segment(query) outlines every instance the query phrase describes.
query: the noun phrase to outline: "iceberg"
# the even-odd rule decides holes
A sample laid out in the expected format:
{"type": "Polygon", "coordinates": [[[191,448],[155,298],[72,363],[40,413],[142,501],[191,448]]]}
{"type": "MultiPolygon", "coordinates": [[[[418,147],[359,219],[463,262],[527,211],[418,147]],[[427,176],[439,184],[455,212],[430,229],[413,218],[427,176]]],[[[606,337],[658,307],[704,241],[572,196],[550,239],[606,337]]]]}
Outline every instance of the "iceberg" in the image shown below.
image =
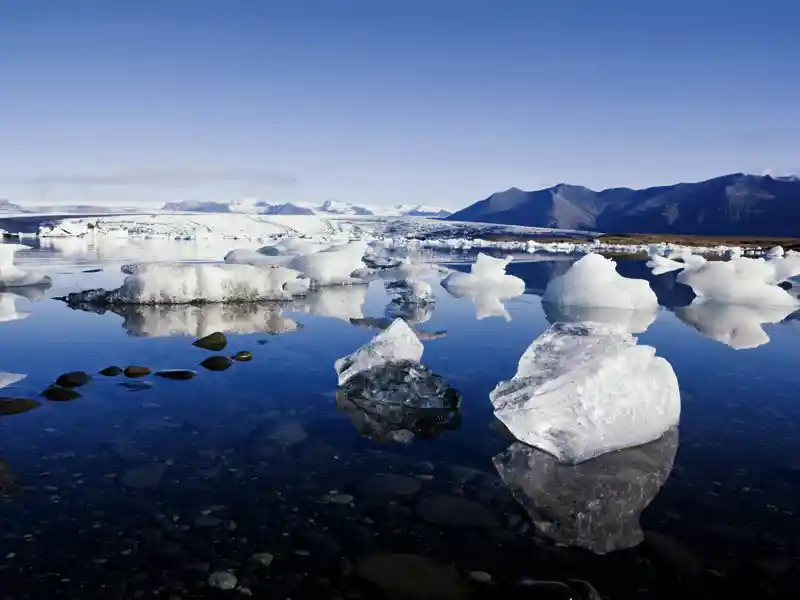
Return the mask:
{"type": "Polygon", "coordinates": [[[606,454],[576,466],[559,464],[555,458],[545,452],[518,442],[493,458],[495,469],[515,499],[530,516],[537,531],[558,544],[583,548],[599,555],[634,547],[643,541],[643,533],[639,522],[642,512],[653,500],[670,475],[679,442],[678,430],[674,427],[656,441],[640,446],[606,454]]]}
{"type": "Polygon", "coordinates": [[[71,294],[61,299],[72,305],[90,304],[101,305],[140,304],[181,304],[227,302],[253,302],[290,299],[294,296],[303,295],[308,291],[310,282],[296,271],[282,267],[260,267],[249,265],[207,264],[180,264],[164,265],[153,264],[149,265],[138,265],[133,274],[126,277],[121,287],[114,290],[90,290],[71,294]]]}
{"type": "Polygon", "coordinates": [[[22,374],[18,374],[5,372],[0,372],[0,389],[10,386],[26,378],[26,375],[22,374]]]}
{"type": "Polygon", "coordinates": [[[416,437],[431,439],[446,431],[458,429],[461,424],[458,392],[449,386],[445,380],[421,365],[408,361],[399,361],[377,366],[357,374],[347,381],[337,392],[335,398],[335,406],[344,413],[362,435],[374,441],[408,443],[416,437]]]}
{"type": "Polygon", "coordinates": [[[16,303],[16,299],[15,295],[8,293],[0,293],[0,323],[24,319],[31,315],[30,313],[20,312],[17,310],[16,303]]]}
{"type": "Polygon", "coordinates": [[[396,319],[389,327],[376,336],[369,342],[350,355],[337,359],[333,365],[338,375],[338,381],[341,386],[358,373],[391,363],[401,361],[420,362],[423,351],[423,346],[414,332],[402,319],[396,319]]]}
{"type": "Polygon", "coordinates": [[[655,356],[655,349],[649,346],[640,346],[632,335],[615,327],[595,323],[573,324],[555,324],[533,342],[520,359],[516,373],[511,380],[500,382],[490,394],[496,416],[517,440],[552,454],[560,463],[577,464],[605,453],[647,443],[656,439],[678,424],[680,413],[680,395],[677,378],[671,366],[665,359],[655,356]]]}
{"type": "Polygon", "coordinates": [[[647,267],[651,269],[654,275],[659,275],[682,269],[686,266],[684,262],[679,262],[676,260],[658,255],[653,255],[646,264],[647,267]]]}
{"type": "Polygon", "coordinates": [[[356,241],[345,244],[334,246],[321,251],[296,257],[286,263],[286,267],[300,272],[316,286],[339,285],[358,283],[363,283],[363,281],[352,276],[353,272],[366,267],[362,260],[368,244],[362,241],[356,241]]]}
{"type": "Polygon", "coordinates": [[[49,287],[52,282],[51,278],[40,273],[25,270],[21,269],[14,264],[14,259],[16,252],[26,250],[31,250],[31,247],[19,244],[10,244],[0,243],[0,289],[33,286],[40,286],[49,287]]]}
{"type": "Polygon", "coordinates": [[[690,325],[703,335],[738,350],[754,348],[769,343],[770,338],[764,330],[762,325],[782,322],[795,311],[795,306],[758,306],[735,304],[722,304],[713,301],[695,302],[686,307],[679,307],[673,310],[680,320],[690,325]]]}
{"type": "Polygon", "coordinates": [[[590,253],[575,262],[568,271],[550,280],[542,297],[542,301],[560,306],[585,307],[600,307],[631,310],[653,310],[658,308],[658,300],[647,281],[622,277],[617,271],[615,262],[598,254],[590,253]]]}
{"type": "Polygon", "coordinates": [[[457,298],[470,298],[474,303],[478,320],[490,317],[499,316],[510,322],[511,318],[502,301],[521,295],[525,292],[525,284],[522,279],[505,273],[505,269],[512,259],[508,256],[504,259],[497,259],[481,253],[472,266],[470,273],[466,273],[454,271],[443,280],[441,285],[448,293],[457,298]]]}

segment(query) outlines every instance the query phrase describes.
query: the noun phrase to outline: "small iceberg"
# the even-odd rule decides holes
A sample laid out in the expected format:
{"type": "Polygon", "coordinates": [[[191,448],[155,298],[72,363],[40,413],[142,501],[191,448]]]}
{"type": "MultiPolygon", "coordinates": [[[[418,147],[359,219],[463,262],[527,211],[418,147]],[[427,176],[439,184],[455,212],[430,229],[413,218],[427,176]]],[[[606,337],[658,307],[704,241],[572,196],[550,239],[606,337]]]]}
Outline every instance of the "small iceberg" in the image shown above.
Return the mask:
{"type": "Polygon", "coordinates": [[[469,273],[455,271],[449,274],[442,282],[442,287],[455,298],[470,298],[475,306],[477,320],[492,317],[501,317],[510,322],[511,318],[502,301],[522,295],[525,291],[525,284],[523,280],[515,276],[506,274],[505,269],[513,258],[497,259],[481,253],[478,256],[469,273]]]}
{"type": "Polygon", "coordinates": [[[585,322],[584,324],[555,324],[535,340],[520,359],[516,373],[511,380],[500,382],[490,394],[496,416],[519,441],[548,452],[562,463],[577,464],[605,453],[651,442],[679,423],[681,401],[677,378],[669,362],[655,355],[655,348],[637,344],[636,338],[614,326],[585,322]]]}
{"type": "Polygon", "coordinates": [[[782,322],[795,311],[795,306],[757,306],[734,304],[722,304],[713,301],[709,302],[694,302],[689,306],[676,308],[674,311],[680,320],[690,325],[703,335],[738,350],[755,348],[770,342],[770,336],[763,330],[763,325],[782,322]]]}
{"type": "Polygon", "coordinates": [[[310,280],[314,286],[344,285],[360,283],[364,283],[363,280],[353,277],[353,272],[366,267],[362,259],[367,248],[367,243],[362,241],[355,241],[348,243],[334,246],[314,253],[298,256],[287,262],[286,267],[297,271],[310,280]]]}
{"type": "Polygon", "coordinates": [[[26,378],[26,375],[22,374],[11,373],[5,372],[0,372],[0,389],[8,387],[26,378]]]}
{"type": "Polygon", "coordinates": [[[249,265],[219,264],[177,264],[165,265],[152,264],[137,266],[132,275],[127,276],[121,287],[114,290],[90,290],[70,294],[62,299],[72,306],[91,304],[103,306],[130,304],[191,304],[225,302],[254,302],[278,300],[289,300],[293,297],[305,294],[309,288],[310,282],[297,271],[281,267],[260,267],[249,265]]]}
{"type": "Polygon", "coordinates": [[[404,361],[419,363],[423,353],[423,346],[414,332],[402,319],[396,319],[392,324],[369,342],[350,355],[337,359],[334,364],[340,387],[357,374],[377,367],[381,367],[393,362],[404,361]]]}
{"type": "Polygon", "coordinates": [[[538,531],[558,544],[586,549],[598,555],[634,547],[644,541],[640,521],[641,514],[654,499],[670,475],[679,442],[678,430],[674,427],[656,441],[644,445],[606,454],[575,466],[559,464],[553,456],[525,444],[516,443],[493,458],[495,469],[515,499],[527,512],[538,531]]]}
{"type": "Polygon", "coordinates": [[[541,301],[559,306],[582,307],[598,307],[629,310],[658,310],[657,297],[646,280],[625,278],[617,272],[615,262],[598,254],[591,253],[586,255],[574,263],[564,274],[554,277],[548,284],[541,301]]]}
{"type": "Polygon", "coordinates": [[[31,250],[31,247],[19,244],[10,244],[0,243],[0,289],[33,286],[49,287],[52,282],[51,278],[40,273],[21,269],[14,264],[14,258],[17,251],[31,250]]]}

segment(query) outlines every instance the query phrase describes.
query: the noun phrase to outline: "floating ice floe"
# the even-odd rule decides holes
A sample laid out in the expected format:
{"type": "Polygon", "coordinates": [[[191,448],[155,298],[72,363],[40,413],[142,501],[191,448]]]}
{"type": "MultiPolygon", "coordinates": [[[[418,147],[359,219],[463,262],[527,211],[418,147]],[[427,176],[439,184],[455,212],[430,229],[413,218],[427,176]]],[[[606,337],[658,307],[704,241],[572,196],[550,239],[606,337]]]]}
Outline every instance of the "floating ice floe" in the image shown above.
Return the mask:
{"type": "Polygon", "coordinates": [[[636,338],[614,326],[586,323],[582,324],[556,324],[536,339],[521,357],[516,374],[511,380],[499,383],[490,395],[497,417],[518,440],[550,453],[563,463],[577,464],[605,453],[639,445],[655,440],[678,423],[680,414],[680,395],[677,379],[669,362],[655,355],[655,349],[649,346],[638,346],[636,338]]]}
{"type": "Polygon", "coordinates": [[[5,372],[0,372],[0,389],[10,386],[26,378],[26,375],[22,374],[11,373],[5,372]]]}
{"type": "Polygon", "coordinates": [[[502,301],[524,294],[525,284],[523,280],[515,276],[506,274],[505,269],[513,258],[509,257],[502,259],[491,257],[481,252],[473,264],[469,273],[453,271],[440,284],[452,295],[459,298],[467,297],[472,299],[476,307],[476,318],[481,319],[492,316],[501,316],[509,321],[510,317],[502,301]]]}
{"type": "Polygon", "coordinates": [[[334,366],[338,376],[339,385],[341,386],[358,373],[369,370],[375,367],[380,367],[392,362],[407,361],[418,363],[421,359],[423,351],[423,346],[414,332],[402,319],[396,319],[390,326],[375,337],[368,343],[351,354],[336,360],[334,366]]]}
{"type": "Polygon", "coordinates": [[[368,244],[362,240],[348,243],[331,247],[314,253],[298,256],[286,263],[286,267],[300,272],[316,286],[339,285],[344,285],[364,282],[352,276],[353,272],[366,267],[362,260],[368,244]]]}
{"type": "Polygon", "coordinates": [[[797,309],[793,306],[759,306],[736,304],[723,304],[712,302],[694,302],[689,306],[676,308],[674,312],[684,322],[690,325],[703,335],[738,350],[754,348],[769,343],[771,337],[763,330],[763,325],[781,322],[797,309]]]}
{"type": "Polygon", "coordinates": [[[0,323],[24,319],[31,315],[29,313],[18,311],[16,305],[16,297],[14,294],[6,293],[0,293],[0,323]]]}
{"type": "Polygon", "coordinates": [[[636,546],[644,540],[639,520],[643,511],[653,500],[670,475],[678,446],[678,430],[673,428],[656,441],[637,447],[609,453],[576,466],[559,464],[553,456],[525,444],[516,443],[493,458],[495,468],[515,499],[529,514],[534,525],[538,531],[558,544],[584,548],[599,555],[636,546]]]}
{"type": "Polygon", "coordinates": [[[310,284],[309,280],[301,277],[299,272],[282,267],[260,267],[249,265],[209,264],[195,264],[163,265],[140,265],[126,278],[121,287],[114,290],[92,290],[70,294],[63,299],[70,305],[79,305],[83,303],[99,305],[142,304],[180,304],[226,302],[254,302],[272,300],[287,300],[306,293],[310,284]]]}
{"type": "Polygon", "coordinates": [[[24,270],[14,265],[14,256],[18,251],[31,250],[31,247],[19,244],[8,244],[0,243],[0,289],[33,286],[47,286],[51,285],[51,278],[40,273],[24,270]]]}

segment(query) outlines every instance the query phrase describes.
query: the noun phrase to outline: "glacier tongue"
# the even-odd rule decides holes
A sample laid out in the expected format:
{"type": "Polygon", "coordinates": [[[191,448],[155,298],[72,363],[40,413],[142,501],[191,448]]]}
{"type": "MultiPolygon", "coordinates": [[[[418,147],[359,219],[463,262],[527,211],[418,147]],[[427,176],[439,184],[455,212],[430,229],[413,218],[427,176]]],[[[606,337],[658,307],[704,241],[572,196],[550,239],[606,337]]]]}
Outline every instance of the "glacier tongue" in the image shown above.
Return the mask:
{"type": "Polygon", "coordinates": [[[665,359],[655,356],[654,347],[636,345],[636,338],[618,327],[589,323],[554,325],[533,342],[520,359],[517,372],[511,380],[499,383],[490,395],[497,416],[517,439],[552,454],[562,463],[577,464],[604,453],[654,441],[677,424],[680,416],[680,395],[677,379],[671,366],[665,359]]]}
{"type": "Polygon", "coordinates": [[[351,378],[361,372],[390,363],[404,360],[417,363],[422,359],[423,347],[417,336],[404,320],[398,318],[385,330],[376,336],[369,342],[351,354],[336,360],[334,364],[340,386],[344,384],[351,378]]]}

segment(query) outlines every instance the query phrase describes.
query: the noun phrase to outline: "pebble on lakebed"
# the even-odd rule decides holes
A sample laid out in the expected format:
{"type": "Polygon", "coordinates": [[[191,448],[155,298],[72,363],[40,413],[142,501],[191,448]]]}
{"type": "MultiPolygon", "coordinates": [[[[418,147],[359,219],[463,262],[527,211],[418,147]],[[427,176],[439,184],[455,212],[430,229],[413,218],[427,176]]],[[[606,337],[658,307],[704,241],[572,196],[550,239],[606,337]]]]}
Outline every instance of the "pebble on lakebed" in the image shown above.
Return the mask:
{"type": "Polygon", "coordinates": [[[36,400],[24,398],[0,398],[0,416],[8,416],[25,413],[38,407],[42,404],[36,400]]]}
{"type": "Polygon", "coordinates": [[[125,368],[124,373],[125,377],[133,378],[142,377],[150,374],[152,370],[147,367],[141,366],[133,365],[125,368]]]}
{"type": "Polygon", "coordinates": [[[223,371],[229,368],[232,364],[232,360],[225,356],[218,355],[207,358],[199,364],[204,368],[211,371],[223,371]]]}
{"type": "Polygon", "coordinates": [[[208,578],[208,584],[212,587],[223,590],[233,590],[236,586],[238,582],[237,578],[232,573],[225,571],[219,571],[211,574],[208,578]]]}
{"type": "Polygon", "coordinates": [[[65,373],[59,376],[56,380],[56,385],[63,387],[72,388],[83,386],[89,382],[91,378],[86,372],[80,371],[75,371],[73,372],[65,373]]]}
{"type": "Polygon", "coordinates": [[[198,339],[193,342],[192,345],[204,349],[216,352],[223,350],[227,345],[227,340],[225,335],[220,332],[215,332],[198,339]]]}
{"type": "Polygon", "coordinates": [[[118,376],[123,373],[123,369],[117,366],[109,366],[99,371],[99,374],[108,377],[113,377],[118,376]]]}
{"type": "Polygon", "coordinates": [[[57,385],[52,385],[41,393],[41,396],[51,401],[60,402],[72,401],[81,397],[81,394],[70,388],[64,387],[57,385]]]}
{"type": "Polygon", "coordinates": [[[172,380],[187,380],[191,379],[198,374],[194,371],[185,369],[165,369],[167,370],[162,370],[155,373],[156,376],[172,380]]]}

